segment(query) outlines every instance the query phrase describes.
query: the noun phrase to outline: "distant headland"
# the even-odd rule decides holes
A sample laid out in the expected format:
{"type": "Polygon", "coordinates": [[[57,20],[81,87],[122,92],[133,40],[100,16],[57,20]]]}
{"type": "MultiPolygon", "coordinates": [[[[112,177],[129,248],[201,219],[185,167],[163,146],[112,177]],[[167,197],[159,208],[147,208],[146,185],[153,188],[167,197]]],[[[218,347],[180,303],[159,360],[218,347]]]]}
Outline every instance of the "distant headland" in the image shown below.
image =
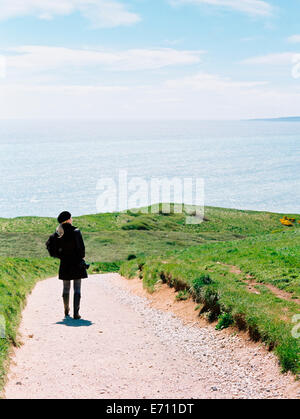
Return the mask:
{"type": "Polygon", "coordinates": [[[288,117],[270,118],[266,118],[250,119],[250,121],[262,121],[285,122],[300,122],[300,116],[296,116],[292,117],[288,117]]]}

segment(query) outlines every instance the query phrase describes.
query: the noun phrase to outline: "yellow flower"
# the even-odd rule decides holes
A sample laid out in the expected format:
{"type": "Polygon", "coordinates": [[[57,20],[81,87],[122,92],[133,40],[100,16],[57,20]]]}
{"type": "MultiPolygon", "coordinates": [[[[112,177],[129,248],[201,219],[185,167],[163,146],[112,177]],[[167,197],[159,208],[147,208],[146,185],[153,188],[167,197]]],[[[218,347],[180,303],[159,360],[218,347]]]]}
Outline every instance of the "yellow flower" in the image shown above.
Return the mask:
{"type": "Polygon", "coordinates": [[[284,219],[280,219],[281,224],[287,226],[293,226],[293,224],[286,218],[282,218],[284,219]]]}

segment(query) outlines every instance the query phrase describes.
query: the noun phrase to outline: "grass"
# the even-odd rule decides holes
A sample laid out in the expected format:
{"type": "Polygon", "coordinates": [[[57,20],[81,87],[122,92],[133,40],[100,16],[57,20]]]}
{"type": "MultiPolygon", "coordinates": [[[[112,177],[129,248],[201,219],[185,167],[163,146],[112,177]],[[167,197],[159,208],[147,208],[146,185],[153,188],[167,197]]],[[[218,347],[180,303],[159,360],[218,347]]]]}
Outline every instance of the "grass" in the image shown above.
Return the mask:
{"type": "MultiPolygon", "coordinates": [[[[82,229],[87,252],[87,259],[91,262],[112,262],[118,260],[126,260],[129,254],[133,254],[137,255],[154,254],[158,255],[175,247],[184,248],[188,246],[200,244],[210,240],[200,237],[196,234],[190,234],[182,232],[164,231],[114,231],[86,232],[82,229]]],[[[31,258],[29,257],[42,258],[47,257],[47,251],[45,247],[45,242],[50,234],[26,233],[0,233],[0,256],[6,257],[7,256],[31,258]]]]}
{"type": "Polygon", "coordinates": [[[176,300],[181,301],[187,300],[189,298],[189,294],[187,290],[180,290],[176,296],[176,300]]]}
{"type": "MultiPolygon", "coordinates": [[[[286,227],[279,222],[279,218],[283,218],[286,215],[289,217],[299,219],[299,215],[291,214],[280,214],[268,212],[249,211],[211,207],[205,207],[205,217],[206,221],[198,225],[185,225],[186,213],[178,214],[174,213],[174,205],[171,203],[171,213],[164,216],[160,205],[160,212],[156,214],[151,214],[152,207],[140,208],[136,214],[133,210],[126,212],[89,215],[78,217],[74,217],[74,223],[85,232],[114,231],[126,230],[149,231],[181,231],[187,233],[219,233],[223,234],[228,233],[229,236],[239,238],[250,235],[263,234],[274,231],[285,231],[286,227]],[[146,210],[149,214],[145,214],[146,210]]],[[[52,218],[42,217],[20,217],[8,219],[0,218],[0,233],[22,233],[47,234],[55,228],[57,224],[56,220],[52,218]]]]}
{"type": "MultiPolygon", "coordinates": [[[[284,214],[205,207],[205,221],[199,225],[185,225],[185,214],[175,214],[173,205],[171,205],[172,214],[164,215],[161,208],[158,214],[144,214],[145,211],[150,211],[150,207],[139,209],[137,213],[132,210],[127,212],[90,215],[74,218],[74,224],[82,230],[87,248],[87,259],[91,262],[112,262],[127,259],[128,254],[134,254],[138,256],[149,255],[159,255],[171,249],[184,249],[190,246],[211,242],[239,240],[251,236],[262,235],[276,231],[281,232],[286,231],[287,227],[283,226],[279,220],[284,214]]],[[[47,254],[44,244],[48,236],[56,227],[57,223],[55,219],[40,217],[20,217],[12,219],[0,219],[0,256],[6,257],[45,258],[47,254]]],[[[298,218],[293,214],[287,214],[291,217],[298,218]]],[[[292,229],[300,228],[299,224],[292,229]]]]}
{"type": "Polygon", "coordinates": [[[38,279],[49,277],[57,272],[57,262],[50,259],[45,260],[31,259],[0,258],[0,313],[1,319],[5,318],[6,332],[6,338],[0,338],[0,391],[4,383],[6,367],[6,362],[9,350],[11,344],[17,345],[17,340],[16,335],[22,309],[25,303],[27,295],[31,292],[38,279]]]}
{"type": "MultiPolygon", "coordinates": [[[[184,299],[191,295],[197,305],[197,309],[210,320],[218,320],[217,328],[221,329],[233,324],[237,327],[247,329],[254,340],[260,339],[276,351],[284,371],[299,372],[299,340],[291,337],[291,317],[299,312],[299,306],[296,302],[283,300],[275,296],[265,285],[270,284],[288,292],[295,299],[300,297],[299,253],[300,247],[300,224],[295,223],[292,227],[283,226],[279,220],[286,216],[299,220],[299,215],[205,207],[205,222],[198,225],[185,225],[185,214],[177,214],[171,204],[171,214],[164,214],[161,204],[156,214],[150,213],[150,207],[119,213],[97,214],[74,218],[74,224],[82,230],[86,246],[87,261],[91,263],[90,273],[120,272],[127,277],[140,276],[149,291],[153,291],[157,281],[163,281],[178,290],[178,299],[184,299]],[[256,278],[259,295],[249,292],[245,279],[247,274],[256,278]],[[232,274],[228,265],[235,265],[242,271],[242,275],[232,274]]],[[[16,332],[26,296],[32,289],[38,279],[57,274],[57,262],[48,257],[45,247],[45,241],[58,225],[55,219],[42,217],[19,217],[12,219],[0,219],[0,306],[6,320],[7,330],[7,339],[0,339],[0,389],[4,378],[4,368],[10,344],[16,344],[16,332]]]]}
{"type": "Polygon", "coordinates": [[[187,290],[197,303],[201,303],[201,314],[205,314],[210,321],[219,320],[219,327],[223,329],[230,318],[234,325],[240,329],[248,330],[252,339],[264,341],[270,349],[274,349],[279,358],[283,371],[292,371],[298,375],[300,371],[300,350],[299,340],[292,336],[293,323],[291,318],[300,312],[300,305],[292,300],[300,297],[300,263],[299,259],[300,229],[294,229],[289,231],[249,237],[243,240],[218,243],[209,243],[181,250],[175,250],[167,253],[160,257],[150,256],[127,262],[121,266],[121,273],[128,277],[134,276],[138,273],[149,291],[153,292],[158,281],[167,283],[178,291],[187,290]],[[272,284],[290,293],[291,300],[280,299],[262,284],[272,284]],[[261,283],[258,294],[250,292],[246,281],[248,273],[254,276],[257,282],[261,283]],[[231,273],[229,265],[235,265],[241,270],[241,274],[231,273]]]}

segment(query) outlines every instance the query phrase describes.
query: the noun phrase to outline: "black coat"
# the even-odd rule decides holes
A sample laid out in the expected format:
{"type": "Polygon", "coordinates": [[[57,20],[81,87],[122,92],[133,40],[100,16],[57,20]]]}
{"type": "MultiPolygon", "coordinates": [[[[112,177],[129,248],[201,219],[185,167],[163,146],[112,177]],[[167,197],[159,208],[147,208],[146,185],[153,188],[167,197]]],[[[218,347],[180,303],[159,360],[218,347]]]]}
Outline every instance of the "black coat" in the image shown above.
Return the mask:
{"type": "Polygon", "coordinates": [[[59,279],[64,280],[70,280],[87,278],[88,276],[83,262],[85,255],[85,247],[82,236],[80,230],[70,224],[66,223],[68,224],[63,224],[64,234],[62,237],[57,239],[57,243],[60,262],[59,275],[59,279]]]}

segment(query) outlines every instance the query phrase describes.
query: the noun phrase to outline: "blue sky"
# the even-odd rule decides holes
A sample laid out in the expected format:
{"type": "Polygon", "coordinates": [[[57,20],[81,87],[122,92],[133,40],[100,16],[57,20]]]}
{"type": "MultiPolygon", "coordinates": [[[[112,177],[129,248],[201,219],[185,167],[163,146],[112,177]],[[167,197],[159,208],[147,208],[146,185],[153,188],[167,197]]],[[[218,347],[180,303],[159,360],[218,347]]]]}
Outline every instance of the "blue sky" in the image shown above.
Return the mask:
{"type": "Polygon", "coordinates": [[[1,80],[0,110],[2,118],[41,118],[170,119],[232,119],[300,115],[300,0],[80,0],[0,0],[0,28],[1,80]]]}

